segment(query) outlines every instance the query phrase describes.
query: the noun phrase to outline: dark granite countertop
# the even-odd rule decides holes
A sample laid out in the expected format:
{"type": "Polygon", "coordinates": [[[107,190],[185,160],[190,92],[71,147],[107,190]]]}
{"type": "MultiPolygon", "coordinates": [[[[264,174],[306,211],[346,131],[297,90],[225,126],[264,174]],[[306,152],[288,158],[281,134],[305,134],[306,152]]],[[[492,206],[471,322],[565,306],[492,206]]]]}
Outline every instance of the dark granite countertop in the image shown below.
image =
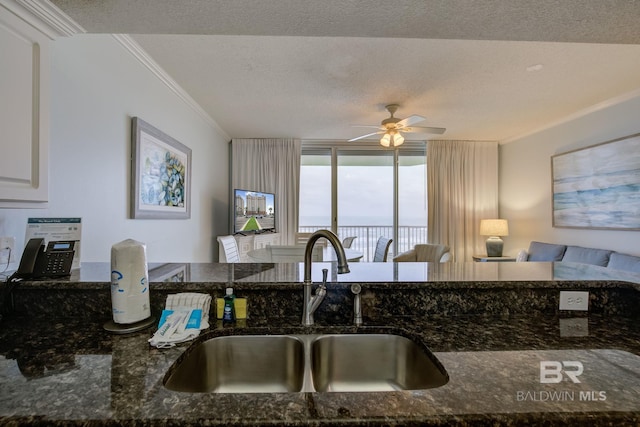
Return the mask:
{"type": "MultiPolygon", "coordinates": [[[[324,263],[313,263],[312,281],[322,281],[322,268],[327,268],[330,272],[329,280],[333,282],[396,283],[473,282],[573,281],[578,280],[587,281],[602,280],[627,282],[640,284],[640,274],[614,270],[608,268],[568,262],[482,263],[469,262],[465,263],[350,263],[350,274],[337,274],[335,261],[324,263]]],[[[265,263],[261,264],[241,263],[155,263],[149,265],[150,282],[233,283],[294,283],[303,281],[303,263],[265,263]]],[[[81,263],[81,268],[72,272],[68,282],[79,283],[110,282],[110,264],[106,262],[81,263]]]]}
{"type": "MultiPolygon", "coordinates": [[[[147,341],[156,328],[128,335],[111,335],[101,327],[110,318],[109,289],[105,279],[89,278],[21,284],[15,290],[16,313],[0,322],[0,425],[403,425],[640,425],[640,292],[636,281],[598,277],[575,279],[554,277],[558,270],[553,264],[523,265],[520,273],[512,266],[472,264],[467,267],[450,268],[448,280],[363,281],[364,328],[350,325],[352,297],[346,281],[330,283],[328,296],[318,310],[315,327],[303,328],[300,324],[302,289],[293,277],[298,265],[247,265],[235,271],[226,266],[189,265],[191,283],[152,283],[153,311],[160,310],[168,292],[199,291],[221,297],[225,285],[233,283],[238,295],[249,300],[249,317],[230,329],[212,320],[212,327],[200,335],[199,341],[224,334],[341,333],[391,332],[411,337],[427,346],[444,366],[451,380],[444,386],[427,390],[377,393],[302,393],[228,394],[171,392],[162,385],[165,374],[190,344],[161,350],[150,347],[147,341]],[[584,369],[577,384],[565,375],[559,384],[540,383],[540,361],[579,361],[584,369]],[[558,290],[589,290],[590,310],[578,313],[558,310],[558,290]],[[220,271],[247,274],[241,278],[214,277],[210,274],[226,274],[220,271]],[[472,281],[470,271],[490,272],[472,281]],[[259,277],[279,273],[281,281],[259,277]],[[509,279],[493,277],[497,273],[509,275],[509,279]],[[547,275],[531,277],[537,271],[547,275]]],[[[411,270],[428,272],[429,279],[441,274],[437,266],[417,264],[411,270]]],[[[174,263],[164,271],[171,277],[174,263]]]]}

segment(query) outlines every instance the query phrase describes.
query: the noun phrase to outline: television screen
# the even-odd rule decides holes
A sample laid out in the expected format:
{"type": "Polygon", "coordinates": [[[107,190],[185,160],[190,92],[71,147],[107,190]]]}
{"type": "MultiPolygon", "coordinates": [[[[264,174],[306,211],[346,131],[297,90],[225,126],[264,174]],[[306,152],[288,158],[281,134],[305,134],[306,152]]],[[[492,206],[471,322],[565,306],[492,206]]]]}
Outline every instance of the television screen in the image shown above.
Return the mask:
{"type": "Polygon", "coordinates": [[[275,231],[275,218],[276,214],[275,207],[275,198],[274,194],[262,192],[234,189],[234,233],[259,233],[267,231],[275,231]]]}

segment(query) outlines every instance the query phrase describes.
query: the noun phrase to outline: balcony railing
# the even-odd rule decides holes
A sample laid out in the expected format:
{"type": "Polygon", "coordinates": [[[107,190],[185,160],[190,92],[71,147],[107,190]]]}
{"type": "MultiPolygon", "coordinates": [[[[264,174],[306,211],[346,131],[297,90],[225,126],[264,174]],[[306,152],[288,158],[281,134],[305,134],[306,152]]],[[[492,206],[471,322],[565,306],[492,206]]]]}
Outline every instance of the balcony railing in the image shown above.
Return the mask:
{"type": "MultiPolygon", "coordinates": [[[[381,235],[388,238],[393,238],[393,226],[385,226],[363,225],[361,226],[342,226],[338,227],[338,237],[342,240],[347,237],[352,236],[357,236],[351,247],[353,249],[364,253],[363,262],[372,262],[375,251],[375,247],[378,239],[381,235]]],[[[411,249],[417,244],[422,243],[427,243],[427,226],[400,226],[398,229],[398,240],[397,253],[401,253],[411,249]]],[[[330,229],[330,226],[300,226],[298,232],[313,232],[320,229],[330,229]]],[[[395,256],[393,243],[389,251],[388,261],[395,256]]]]}

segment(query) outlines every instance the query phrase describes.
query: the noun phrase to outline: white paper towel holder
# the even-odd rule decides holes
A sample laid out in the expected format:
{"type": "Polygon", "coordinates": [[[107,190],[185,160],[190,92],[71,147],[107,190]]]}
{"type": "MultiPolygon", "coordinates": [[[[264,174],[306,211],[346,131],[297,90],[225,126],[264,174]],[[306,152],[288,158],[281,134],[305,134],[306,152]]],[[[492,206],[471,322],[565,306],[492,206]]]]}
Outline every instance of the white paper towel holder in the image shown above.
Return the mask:
{"type": "Polygon", "coordinates": [[[127,239],[113,245],[111,249],[111,297],[113,318],[103,325],[104,329],[115,334],[127,334],[143,330],[153,325],[156,320],[150,310],[149,285],[148,271],[146,257],[146,245],[133,239],[127,239]]]}

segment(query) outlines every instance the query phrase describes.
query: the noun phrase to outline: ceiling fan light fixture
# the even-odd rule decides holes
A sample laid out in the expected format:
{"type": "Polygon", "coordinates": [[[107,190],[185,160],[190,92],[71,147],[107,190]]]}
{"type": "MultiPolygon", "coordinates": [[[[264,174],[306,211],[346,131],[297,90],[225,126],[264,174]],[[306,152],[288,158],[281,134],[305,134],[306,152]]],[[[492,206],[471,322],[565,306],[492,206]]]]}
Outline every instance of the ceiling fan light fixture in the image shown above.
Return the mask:
{"type": "Polygon", "coordinates": [[[418,126],[414,125],[427,119],[418,115],[413,115],[403,119],[396,118],[394,114],[398,108],[398,104],[390,104],[386,106],[391,116],[381,121],[380,126],[362,125],[351,125],[353,126],[379,129],[375,132],[369,133],[347,140],[350,142],[372,137],[374,135],[382,135],[379,143],[384,147],[397,147],[403,144],[405,139],[402,133],[412,133],[410,132],[441,134],[445,132],[446,128],[441,128],[418,126]]]}
{"type": "Polygon", "coordinates": [[[388,132],[384,134],[380,141],[380,144],[385,147],[389,147],[390,145],[391,140],[391,136],[388,132]]]}
{"type": "Polygon", "coordinates": [[[398,132],[394,130],[388,130],[383,136],[380,141],[380,144],[385,147],[396,147],[402,145],[404,142],[404,137],[398,132]]]}

